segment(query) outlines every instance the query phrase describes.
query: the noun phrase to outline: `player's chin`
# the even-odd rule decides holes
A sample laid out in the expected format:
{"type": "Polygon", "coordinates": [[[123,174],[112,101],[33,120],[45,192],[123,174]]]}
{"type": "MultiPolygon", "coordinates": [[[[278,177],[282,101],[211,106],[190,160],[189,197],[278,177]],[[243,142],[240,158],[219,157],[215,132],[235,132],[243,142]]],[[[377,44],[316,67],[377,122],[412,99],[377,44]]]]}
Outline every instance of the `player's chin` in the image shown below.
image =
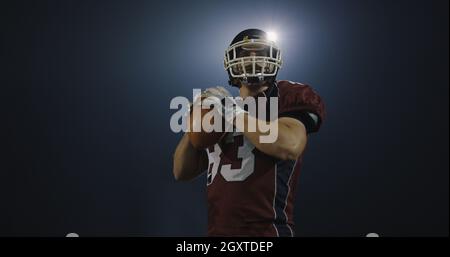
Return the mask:
{"type": "Polygon", "coordinates": [[[256,90],[260,89],[262,87],[266,86],[265,83],[266,82],[258,82],[250,83],[252,82],[248,82],[244,84],[250,89],[253,90],[253,89],[256,90]]]}
{"type": "Polygon", "coordinates": [[[249,83],[246,85],[249,93],[249,96],[256,96],[260,95],[260,94],[268,89],[268,86],[265,84],[267,83],[249,83]]]}

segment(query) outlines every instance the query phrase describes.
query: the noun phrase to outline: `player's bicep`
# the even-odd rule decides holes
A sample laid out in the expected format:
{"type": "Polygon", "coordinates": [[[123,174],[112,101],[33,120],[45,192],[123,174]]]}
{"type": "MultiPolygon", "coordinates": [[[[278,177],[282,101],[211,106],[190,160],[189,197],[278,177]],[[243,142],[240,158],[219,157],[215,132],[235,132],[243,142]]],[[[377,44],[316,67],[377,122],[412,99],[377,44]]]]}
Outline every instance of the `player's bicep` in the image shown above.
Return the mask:
{"type": "Polygon", "coordinates": [[[291,139],[297,139],[299,140],[303,138],[306,138],[307,131],[305,125],[299,120],[294,118],[288,117],[282,117],[280,118],[279,119],[279,123],[283,125],[288,130],[284,133],[288,133],[291,139]]]}
{"type": "Polygon", "coordinates": [[[281,144],[285,145],[286,149],[288,149],[287,153],[290,154],[287,156],[291,159],[297,159],[303,152],[305,148],[307,141],[307,134],[306,129],[303,123],[297,119],[292,118],[288,117],[283,117],[279,119],[279,122],[283,128],[279,134],[279,139],[281,139],[281,144]]]}
{"type": "Polygon", "coordinates": [[[312,112],[306,111],[290,111],[292,112],[287,112],[280,115],[280,117],[287,117],[295,119],[301,122],[304,126],[308,134],[317,131],[320,125],[320,119],[318,115],[312,112]]]}

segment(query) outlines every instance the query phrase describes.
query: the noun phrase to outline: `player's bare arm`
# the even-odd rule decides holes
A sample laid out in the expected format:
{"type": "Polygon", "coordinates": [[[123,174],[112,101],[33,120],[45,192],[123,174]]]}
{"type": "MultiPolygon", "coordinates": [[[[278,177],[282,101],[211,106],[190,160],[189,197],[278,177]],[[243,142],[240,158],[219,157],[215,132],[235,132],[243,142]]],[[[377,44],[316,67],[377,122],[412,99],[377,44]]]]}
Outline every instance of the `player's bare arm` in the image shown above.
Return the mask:
{"type": "Polygon", "coordinates": [[[207,157],[205,151],[194,148],[190,142],[187,134],[184,134],[182,138],[176,148],[175,152],[173,156],[173,174],[176,180],[185,181],[190,180],[194,178],[203,173],[207,166],[207,157]]]}
{"type": "Polygon", "coordinates": [[[257,124],[256,123],[265,122],[251,116],[247,113],[243,113],[244,117],[243,128],[238,128],[243,132],[245,137],[260,151],[273,157],[283,160],[296,160],[302,153],[305,148],[307,141],[307,135],[305,127],[300,121],[289,117],[282,117],[278,119],[278,135],[277,140],[273,143],[261,143],[260,137],[269,134],[269,132],[262,132],[259,128],[261,126],[256,126],[256,132],[248,132],[247,128],[249,123],[257,124]]]}

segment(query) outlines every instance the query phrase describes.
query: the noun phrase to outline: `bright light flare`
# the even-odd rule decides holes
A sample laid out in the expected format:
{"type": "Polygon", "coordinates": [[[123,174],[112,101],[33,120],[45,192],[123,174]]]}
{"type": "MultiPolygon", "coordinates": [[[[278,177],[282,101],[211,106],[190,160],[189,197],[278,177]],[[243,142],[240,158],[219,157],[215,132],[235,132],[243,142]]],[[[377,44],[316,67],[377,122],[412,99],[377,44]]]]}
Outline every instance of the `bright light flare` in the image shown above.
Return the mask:
{"type": "Polygon", "coordinates": [[[268,40],[275,42],[276,42],[278,37],[277,38],[277,34],[273,31],[269,31],[268,30],[267,35],[268,40]]]}

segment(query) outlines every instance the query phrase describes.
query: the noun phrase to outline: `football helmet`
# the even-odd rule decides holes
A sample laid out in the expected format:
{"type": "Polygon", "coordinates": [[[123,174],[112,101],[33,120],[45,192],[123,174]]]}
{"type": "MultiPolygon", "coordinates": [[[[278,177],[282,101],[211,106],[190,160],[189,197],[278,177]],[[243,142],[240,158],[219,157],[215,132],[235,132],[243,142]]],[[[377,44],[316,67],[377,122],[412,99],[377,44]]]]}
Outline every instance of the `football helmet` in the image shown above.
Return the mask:
{"type": "Polygon", "coordinates": [[[238,87],[243,83],[254,84],[260,84],[265,81],[272,85],[275,80],[278,72],[282,64],[281,53],[279,48],[274,41],[269,39],[266,32],[258,29],[248,29],[239,33],[232,41],[228,48],[226,49],[224,59],[224,69],[228,72],[230,85],[238,87]]]}

